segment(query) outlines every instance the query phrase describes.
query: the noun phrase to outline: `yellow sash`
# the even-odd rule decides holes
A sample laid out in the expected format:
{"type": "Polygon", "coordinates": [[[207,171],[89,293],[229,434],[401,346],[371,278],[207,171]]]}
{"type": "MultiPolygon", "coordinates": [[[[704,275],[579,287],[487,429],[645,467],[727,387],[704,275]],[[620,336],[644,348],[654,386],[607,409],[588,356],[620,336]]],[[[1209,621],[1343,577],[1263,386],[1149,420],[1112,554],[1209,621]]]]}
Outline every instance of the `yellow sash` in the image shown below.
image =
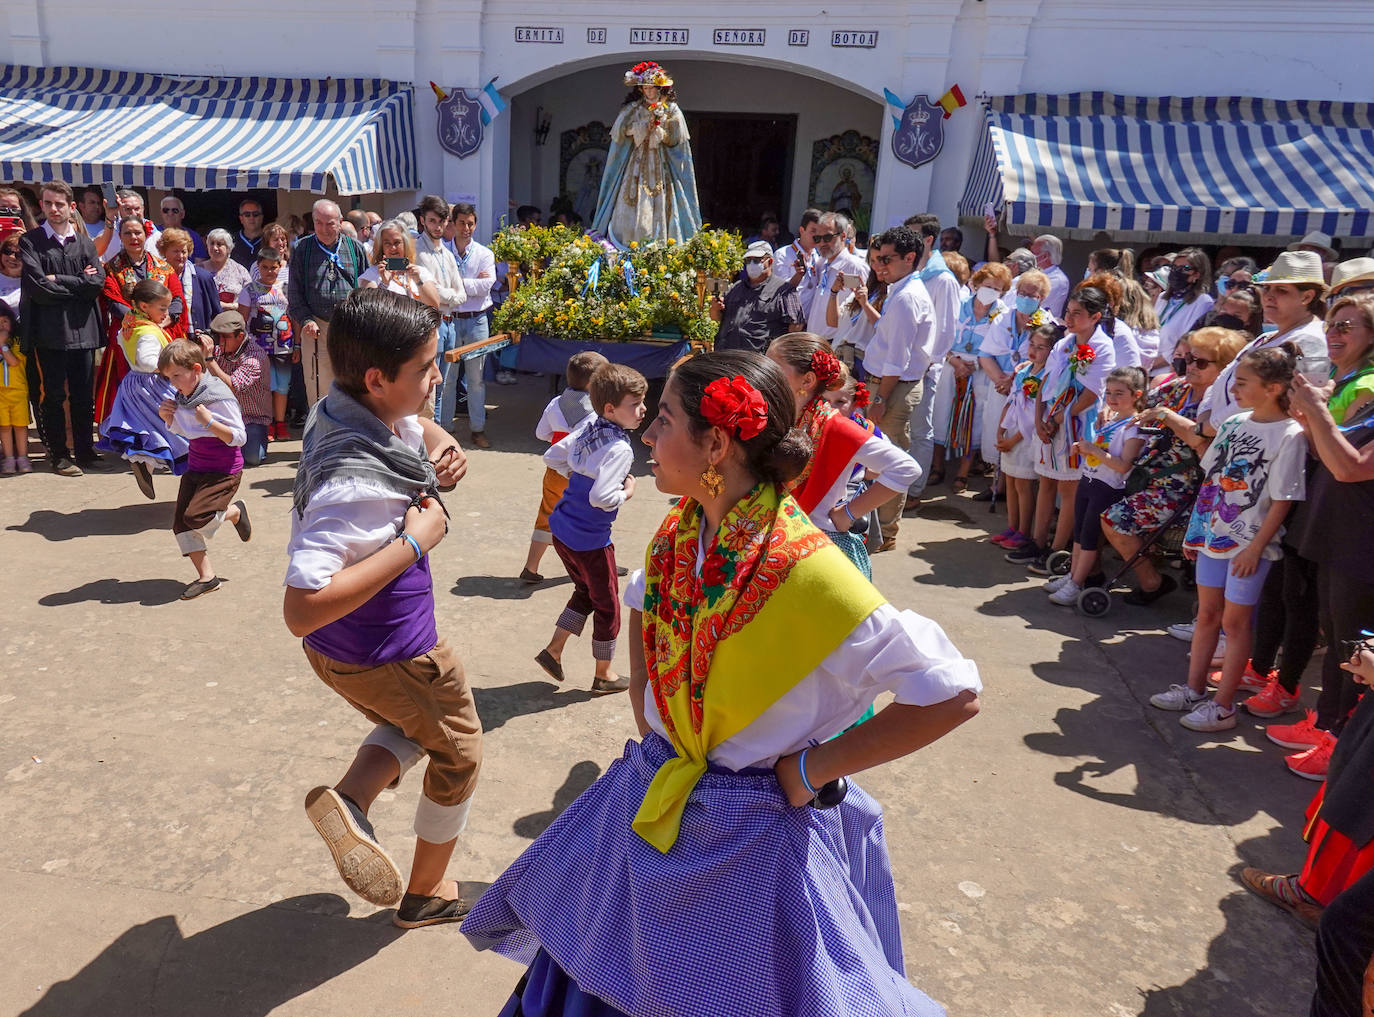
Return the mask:
{"type": "Polygon", "coordinates": [[[728,514],[710,547],[699,578],[695,568],[702,512],[688,499],[670,513],[651,544],[647,560],[644,629],[646,662],[658,709],[678,756],[663,763],[652,781],[632,826],[639,835],[664,853],[675,843],[689,795],[707,768],[707,752],[749,726],[833,652],[853,630],[885,600],[828,538],[812,525],[793,499],[770,485],[761,485],[728,514]]]}
{"type": "Polygon", "coordinates": [[[155,334],[159,342],[160,349],[168,344],[169,340],[164,330],[136,310],[132,310],[127,314],[121,326],[119,342],[130,368],[134,367],[137,357],[137,346],[140,338],[147,334],[155,334]]]}

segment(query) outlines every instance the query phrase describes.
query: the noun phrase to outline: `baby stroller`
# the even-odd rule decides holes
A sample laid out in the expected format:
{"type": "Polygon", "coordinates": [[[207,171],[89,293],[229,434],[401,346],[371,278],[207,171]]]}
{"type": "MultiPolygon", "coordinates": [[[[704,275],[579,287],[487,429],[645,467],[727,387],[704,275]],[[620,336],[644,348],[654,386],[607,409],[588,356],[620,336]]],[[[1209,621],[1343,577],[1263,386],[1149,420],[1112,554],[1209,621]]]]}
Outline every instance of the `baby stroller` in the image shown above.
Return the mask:
{"type": "MultiPolygon", "coordinates": [[[[1123,563],[1118,571],[1107,579],[1102,586],[1089,586],[1083,589],[1076,601],[1076,610],[1088,617],[1101,617],[1107,614],[1112,604],[1110,589],[1143,557],[1156,549],[1166,555],[1176,556],[1181,553],[1188,522],[1196,496],[1196,491],[1174,510],[1161,526],[1145,537],[1136,553],[1123,563]]],[[[1059,550],[1049,556],[1047,566],[1051,575],[1065,575],[1070,571],[1072,556],[1069,550],[1059,550]]]]}

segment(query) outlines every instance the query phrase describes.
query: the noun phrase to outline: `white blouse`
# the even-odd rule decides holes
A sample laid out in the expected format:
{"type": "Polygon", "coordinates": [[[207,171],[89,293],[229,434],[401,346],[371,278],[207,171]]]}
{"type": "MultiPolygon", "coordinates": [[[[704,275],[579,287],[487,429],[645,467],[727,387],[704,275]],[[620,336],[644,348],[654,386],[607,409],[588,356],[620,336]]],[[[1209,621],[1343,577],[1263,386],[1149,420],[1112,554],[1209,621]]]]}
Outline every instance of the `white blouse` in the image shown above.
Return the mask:
{"type": "MultiPolygon", "coordinates": [[[[946,701],[966,690],[978,693],[982,687],[976,664],[961,655],[937,623],[910,611],[901,611],[885,602],[856,627],[840,646],[745,729],[708,752],[709,762],[732,770],[774,766],[779,758],[835,736],[859,719],[881,693],[894,692],[897,703],[927,707],[946,701]]],[[[643,611],[645,587],[643,569],[631,576],[624,601],[631,610],[643,611]]],[[[664,738],[668,737],[654,701],[652,686],[645,686],[644,712],[650,727],[664,738]]],[[[697,569],[704,563],[705,548],[698,546],[697,569]]]]}
{"type": "Polygon", "coordinates": [[[921,477],[921,468],[910,455],[885,438],[870,434],[863,444],[810,514],[812,523],[826,532],[834,532],[829,516],[836,506],[847,499],[847,486],[856,465],[878,474],[875,482],[893,492],[905,492],[921,477]]]}

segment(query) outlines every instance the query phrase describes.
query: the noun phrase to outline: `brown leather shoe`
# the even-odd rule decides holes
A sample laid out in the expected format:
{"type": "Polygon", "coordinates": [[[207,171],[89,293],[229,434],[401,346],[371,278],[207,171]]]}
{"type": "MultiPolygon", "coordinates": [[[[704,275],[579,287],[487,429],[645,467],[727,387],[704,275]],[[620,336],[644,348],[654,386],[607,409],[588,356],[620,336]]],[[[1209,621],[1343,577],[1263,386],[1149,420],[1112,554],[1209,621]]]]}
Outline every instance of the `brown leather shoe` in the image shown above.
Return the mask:
{"type": "Polygon", "coordinates": [[[1245,867],[1240,874],[1241,881],[1245,887],[1258,896],[1288,911],[1309,928],[1316,929],[1324,908],[1303,891],[1296,877],[1271,874],[1253,867],[1245,867]]]}
{"type": "Polygon", "coordinates": [[[893,550],[896,546],[896,538],[891,538],[884,541],[875,548],[872,553],[875,554],[893,550]]]}
{"type": "Polygon", "coordinates": [[[472,445],[477,448],[482,449],[491,449],[491,444],[484,432],[478,431],[472,433],[471,437],[472,445]]]}

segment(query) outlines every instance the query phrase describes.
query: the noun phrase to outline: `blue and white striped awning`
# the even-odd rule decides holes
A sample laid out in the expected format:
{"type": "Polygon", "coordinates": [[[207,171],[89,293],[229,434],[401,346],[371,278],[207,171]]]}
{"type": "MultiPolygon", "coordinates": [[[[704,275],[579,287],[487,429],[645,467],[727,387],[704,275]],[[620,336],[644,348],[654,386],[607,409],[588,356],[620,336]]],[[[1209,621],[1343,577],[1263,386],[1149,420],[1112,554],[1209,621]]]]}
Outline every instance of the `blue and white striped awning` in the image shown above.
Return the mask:
{"type": "Polygon", "coordinates": [[[0,65],[0,179],[36,182],[56,178],[77,185],[105,182],[160,188],[213,189],[279,188],[323,193],[331,181],[341,194],[418,189],[411,85],[386,80],[181,77],[83,68],[41,68],[0,65]]]}
{"type": "Polygon", "coordinates": [[[986,130],[980,141],[959,212],[980,217],[987,201],[998,207],[1007,227],[1043,227],[1085,240],[1102,231],[1122,239],[1159,240],[1257,237],[1298,237],[1314,230],[1345,238],[1374,237],[1374,119],[1369,104],[1247,98],[1139,98],[1098,92],[1061,95],[1029,94],[985,99],[986,130]]]}

